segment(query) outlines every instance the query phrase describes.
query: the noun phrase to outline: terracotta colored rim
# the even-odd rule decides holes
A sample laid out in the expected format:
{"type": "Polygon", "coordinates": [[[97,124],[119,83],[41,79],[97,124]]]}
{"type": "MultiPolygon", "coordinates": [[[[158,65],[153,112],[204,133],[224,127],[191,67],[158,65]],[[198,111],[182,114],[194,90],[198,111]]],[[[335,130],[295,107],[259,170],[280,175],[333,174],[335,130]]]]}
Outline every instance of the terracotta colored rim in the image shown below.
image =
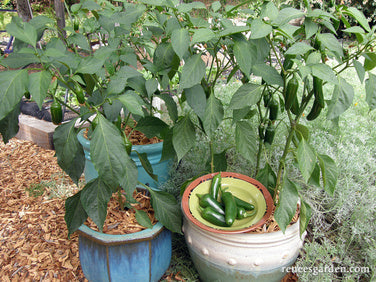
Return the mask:
{"type": "Polygon", "coordinates": [[[221,172],[221,177],[226,177],[238,179],[243,180],[255,186],[263,195],[265,199],[266,203],[266,210],[264,215],[260,221],[249,227],[243,229],[235,230],[226,230],[216,229],[206,225],[201,222],[194,217],[191,212],[189,208],[189,199],[192,192],[200,183],[207,181],[213,178],[217,173],[208,174],[200,177],[195,180],[189,184],[184,193],[182,197],[182,209],[185,216],[193,223],[197,226],[204,230],[216,233],[225,234],[231,234],[244,233],[252,231],[263,225],[270,216],[271,216],[274,209],[274,205],[273,200],[268,190],[258,181],[248,176],[242,174],[230,172],[221,172]]]}

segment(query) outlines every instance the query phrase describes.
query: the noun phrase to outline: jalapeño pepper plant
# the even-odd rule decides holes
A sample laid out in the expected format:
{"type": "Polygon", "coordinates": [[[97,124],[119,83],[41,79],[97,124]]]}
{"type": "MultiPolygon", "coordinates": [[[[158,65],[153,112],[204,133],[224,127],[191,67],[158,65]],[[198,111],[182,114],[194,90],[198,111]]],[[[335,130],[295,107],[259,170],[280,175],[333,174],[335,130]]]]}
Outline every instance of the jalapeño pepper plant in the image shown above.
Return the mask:
{"type": "MultiPolygon", "coordinates": [[[[330,195],[334,192],[338,170],[333,160],[328,156],[316,151],[310,143],[306,120],[314,120],[321,113],[334,122],[352,104],[353,88],[340,74],[348,67],[355,67],[361,81],[365,81],[370,108],[375,108],[375,75],[369,72],[376,66],[376,56],[370,51],[374,44],[374,32],[361,12],[353,8],[339,6],[331,13],[311,8],[308,0],[303,11],[287,6],[279,7],[270,0],[252,9],[244,9],[251,1],[234,6],[222,6],[218,0],[207,7],[202,2],[180,3],[176,0],[141,0],[116,6],[107,1],[84,0],[70,7],[69,18],[75,28],[67,29],[67,38],[61,39],[52,21],[40,15],[25,24],[15,17],[6,30],[16,38],[13,54],[0,61],[2,65],[11,69],[0,73],[0,131],[5,143],[18,132],[19,102],[26,92],[41,106],[52,81],[57,80],[59,85],[66,88],[80,102],[79,118],[60,125],[55,131],[54,140],[58,163],[76,183],[83,170],[84,160],[83,150],[76,137],[80,128],[76,126],[79,119],[90,122],[91,156],[99,176],[66,202],[66,220],[70,235],[90,216],[99,227],[103,226],[108,198],[121,187],[130,195],[136,187],[137,171],[135,165],[128,155],[129,142],[120,129],[122,125],[137,121],[136,129],[150,137],[157,136],[164,140],[162,159],[176,157],[180,161],[197,142],[196,133],[206,137],[210,148],[209,171],[226,170],[226,152],[215,152],[216,134],[224,120],[232,118],[236,151],[248,160],[255,163],[255,176],[272,192],[276,205],[275,218],[283,231],[293,218],[300,195],[296,184],[289,180],[288,173],[291,159],[295,160],[305,182],[320,184],[330,195]],[[236,75],[242,82],[235,91],[227,106],[220,99],[216,87],[225,75],[229,81],[236,75]],[[284,141],[277,165],[261,158],[278,145],[275,140],[284,141]],[[345,49],[337,36],[341,30],[355,39],[351,49],[345,49]],[[46,30],[55,35],[45,44],[38,44],[46,30]],[[156,101],[163,101],[166,112],[154,106],[156,101]],[[30,73],[22,68],[32,63],[34,71],[30,73]],[[301,25],[297,26],[290,24],[293,19],[301,19],[301,25]],[[350,17],[355,25],[349,26],[350,17]]],[[[150,190],[154,209],[158,219],[169,228],[176,231],[180,223],[179,208],[167,193],[150,190]]],[[[302,230],[306,228],[310,215],[310,207],[300,198],[302,230]]],[[[54,97],[61,104],[65,102],[54,97]]]]}

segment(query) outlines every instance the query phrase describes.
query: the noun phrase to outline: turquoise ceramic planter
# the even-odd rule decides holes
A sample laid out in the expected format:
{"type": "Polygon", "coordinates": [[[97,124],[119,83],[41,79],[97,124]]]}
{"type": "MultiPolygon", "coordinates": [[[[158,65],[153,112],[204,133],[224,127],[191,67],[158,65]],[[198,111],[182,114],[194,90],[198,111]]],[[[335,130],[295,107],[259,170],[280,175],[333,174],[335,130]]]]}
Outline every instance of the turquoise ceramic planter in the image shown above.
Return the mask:
{"type": "MultiPolygon", "coordinates": [[[[135,150],[139,153],[146,153],[149,161],[153,169],[153,173],[158,176],[158,182],[154,181],[147,173],[144,169],[138,157],[137,153],[132,151],[130,156],[136,164],[138,169],[138,181],[147,185],[151,187],[157,187],[165,182],[169,179],[169,172],[172,162],[171,160],[160,161],[162,154],[163,142],[158,143],[146,145],[134,145],[131,150],[135,150]]],[[[90,141],[83,136],[83,130],[78,135],[78,141],[82,144],[84,149],[86,162],[85,163],[85,169],[84,174],[87,182],[97,177],[98,174],[91,160],[90,153],[90,141]]]]}
{"type": "Polygon", "coordinates": [[[79,251],[81,267],[85,276],[89,281],[97,282],[114,281],[130,281],[134,282],[157,281],[161,278],[168,268],[171,260],[171,232],[165,228],[159,222],[151,229],[146,229],[137,233],[122,235],[112,235],[96,232],[83,224],[78,230],[79,236],[79,251]]]}

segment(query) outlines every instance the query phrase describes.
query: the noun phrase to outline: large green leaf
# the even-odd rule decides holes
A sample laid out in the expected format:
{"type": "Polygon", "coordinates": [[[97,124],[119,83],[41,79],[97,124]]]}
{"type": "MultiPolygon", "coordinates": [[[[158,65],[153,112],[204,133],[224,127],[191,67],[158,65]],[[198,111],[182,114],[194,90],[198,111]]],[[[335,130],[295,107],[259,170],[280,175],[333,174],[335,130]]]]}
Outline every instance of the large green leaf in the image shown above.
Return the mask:
{"type": "Polygon", "coordinates": [[[185,89],[190,88],[200,83],[205,74],[205,70],[206,70],[205,64],[201,58],[201,54],[196,54],[188,58],[185,64],[182,69],[180,84],[180,88],[185,89]]]}
{"type": "Polygon", "coordinates": [[[0,122],[4,118],[11,112],[12,112],[19,103],[21,99],[26,91],[29,81],[28,72],[24,69],[25,70],[4,71],[0,72],[0,122]]]}
{"type": "Polygon", "coordinates": [[[203,42],[207,42],[214,38],[215,38],[215,33],[210,29],[206,28],[202,28],[200,29],[194,29],[194,33],[190,44],[193,45],[197,43],[203,42]]]}
{"type": "Polygon", "coordinates": [[[286,51],[285,55],[286,54],[291,55],[303,55],[312,50],[314,50],[314,48],[306,43],[302,42],[298,42],[294,44],[286,51]]]}
{"type": "Polygon", "coordinates": [[[262,19],[257,18],[253,20],[251,24],[251,37],[252,39],[256,39],[265,37],[271,33],[273,29],[272,30],[272,26],[264,22],[262,19]]]}
{"type": "Polygon", "coordinates": [[[254,129],[251,124],[247,121],[238,121],[237,123],[236,121],[235,134],[236,150],[245,158],[252,161],[254,160],[256,156],[257,146],[257,137],[254,129]]]}
{"type": "Polygon", "coordinates": [[[178,118],[178,112],[177,105],[175,101],[170,95],[166,93],[163,93],[157,96],[158,97],[160,98],[165,102],[165,106],[167,107],[167,110],[171,120],[174,122],[176,122],[178,118]]]}
{"type": "Polygon", "coordinates": [[[122,136],[117,127],[107,120],[101,115],[97,116],[98,123],[92,135],[90,147],[90,156],[100,178],[109,185],[114,186],[120,185],[125,190],[127,195],[132,195],[132,194],[137,183],[137,178],[138,174],[136,165],[129,156],[126,151],[122,136]]]}
{"type": "Polygon", "coordinates": [[[326,192],[330,194],[331,195],[333,195],[335,190],[339,172],[338,168],[334,160],[327,155],[322,155],[320,154],[316,157],[318,157],[319,163],[321,170],[323,182],[323,186],[326,192]]]}
{"type": "Polygon", "coordinates": [[[249,76],[252,66],[253,65],[255,60],[255,56],[257,56],[257,52],[256,48],[252,48],[255,46],[250,45],[249,42],[244,39],[241,39],[235,40],[233,50],[237,63],[238,63],[241,70],[245,75],[249,76]]]}
{"type": "Polygon", "coordinates": [[[204,90],[200,84],[198,84],[190,88],[185,89],[184,92],[188,105],[189,105],[201,120],[203,120],[205,115],[206,101],[206,95],[204,90]]]}
{"type": "Polygon", "coordinates": [[[305,141],[305,139],[301,139],[298,146],[297,151],[297,159],[299,168],[306,182],[308,182],[309,179],[315,167],[316,163],[316,155],[314,150],[310,144],[305,141]]]}
{"type": "Polygon", "coordinates": [[[126,108],[130,112],[136,115],[143,116],[144,114],[143,110],[142,109],[142,100],[140,100],[138,96],[135,92],[131,91],[126,91],[128,92],[122,95],[121,95],[117,98],[126,108]]]}
{"type": "Polygon", "coordinates": [[[363,55],[365,59],[364,60],[364,69],[367,71],[369,71],[375,68],[376,66],[376,54],[373,52],[365,52],[363,55]]]}
{"type": "Polygon", "coordinates": [[[30,93],[33,98],[33,99],[38,105],[41,110],[42,106],[42,105],[47,95],[50,83],[52,78],[51,74],[47,71],[43,71],[39,72],[31,73],[29,77],[30,77],[29,82],[29,89],[30,93]]]}
{"type": "Polygon", "coordinates": [[[365,70],[363,66],[359,61],[355,60],[353,60],[353,64],[355,68],[358,75],[358,77],[361,83],[363,83],[365,76],[365,70]]]}
{"type": "Polygon", "coordinates": [[[161,222],[166,228],[173,232],[180,233],[181,235],[181,210],[179,205],[173,195],[170,194],[164,191],[157,191],[150,189],[148,189],[151,195],[152,206],[154,210],[157,220],[161,222]]]}
{"type": "Polygon", "coordinates": [[[125,11],[125,13],[120,15],[117,17],[117,21],[127,29],[130,29],[132,25],[133,24],[141,17],[146,8],[144,5],[139,5],[135,4],[137,5],[127,5],[125,11]]]}
{"type": "Polygon", "coordinates": [[[37,31],[35,27],[31,24],[27,22],[22,22],[21,18],[15,17],[13,17],[11,23],[9,23],[6,27],[7,32],[19,40],[31,45],[31,46],[36,47],[37,39],[37,31]]]}
{"type": "Polygon", "coordinates": [[[321,42],[321,46],[322,46],[326,48],[330,51],[339,59],[339,58],[344,56],[343,49],[342,45],[334,35],[330,33],[322,33],[317,34],[317,36],[318,40],[321,42]]]}
{"type": "Polygon", "coordinates": [[[299,198],[298,189],[295,183],[294,183],[287,178],[285,178],[282,185],[282,189],[280,190],[279,199],[276,209],[274,213],[274,217],[282,231],[284,233],[287,227],[290,223],[296,212],[298,202],[299,198]]]}
{"type": "Polygon", "coordinates": [[[164,43],[159,44],[156,49],[153,56],[153,62],[156,67],[156,71],[158,72],[162,71],[169,70],[172,68],[177,68],[178,66],[180,61],[173,48],[171,43],[164,42],[164,43]]]}
{"type": "Polygon", "coordinates": [[[56,128],[53,137],[55,150],[58,164],[71,178],[78,186],[78,181],[82,174],[84,169],[85,163],[85,158],[83,149],[77,138],[78,130],[75,126],[78,118],[74,119],[61,125],[56,128]]]}
{"type": "Polygon", "coordinates": [[[77,73],[88,74],[93,74],[99,71],[102,67],[105,61],[105,59],[104,58],[100,59],[93,57],[83,57],[78,67],[77,72],[77,73]]]}
{"type": "Polygon", "coordinates": [[[190,37],[187,29],[183,28],[179,29],[175,29],[172,33],[171,38],[171,42],[173,49],[178,56],[182,59],[188,50],[188,48],[190,44],[190,37]]]}
{"type": "Polygon", "coordinates": [[[192,148],[195,143],[196,139],[195,129],[194,125],[190,119],[188,115],[184,117],[178,121],[173,128],[173,136],[172,140],[173,146],[177,154],[178,158],[178,160],[181,160],[188,151],[192,148]]]}
{"type": "Polygon", "coordinates": [[[369,78],[367,79],[365,83],[366,93],[366,100],[370,108],[370,110],[372,110],[376,108],[376,75],[369,73],[369,78]]]}
{"type": "Polygon", "coordinates": [[[327,116],[328,119],[334,119],[338,117],[344,112],[352,105],[354,94],[354,90],[352,85],[351,85],[347,82],[343,78],[339,77],[339,84],[335,86],[333,93],[332,99],[329,104],[327,116]]]}
{"type": "Polygon", "coordinates": [[[304,12],[301,11],[294,8],[285,8],[281,10],[280,10],[278,15],[272,22],[272,24],[277,26],[281,26],[287,23],[293,19],[299,18],[303,16],[304,16],[304,12]]]}
{"type": "Polygon", "coordinates": [[[73,44],[84,50],[89,51],[91,51],[91,47],[86,36],[80,33],[75,33],[73,34],[67,38],[68,43],[73,45],[73,44]]]}
{"type": "Polygon", "coordinates": [[[137,125],[135,129],[145,134],[147,138],[151,138],[155,136],[160,136],[162,132],[168,128],[168,126],[165,122],[160,119],[156,117],[150,116],[146,116],[137,121],[137,125]]]}
{"type": "Polygon", "coordinates": [[[5,144],[12,138],[15,137],[19,130],[19,120],[18,120],[20,113],[20,107],[18,104],[7,116],[0,121],[0,132],[2,139],[5,144]]]}
{"type": "Polygon", "coordinates": [[[241,109],[247,106],[251,106],[257,103],[260,99],[262,94],[261,90],[261,86],[257,84],[248,83],[243,85],[236,91],[232,97],[229,105],[229,109],[235,110],[236,109],[241,109]]]}
{"type": "Polygon", "coordinates": [[[206,171],[210,172],[214,172],[226,171],[227,169],[227,165],[226,150],[221,151],[223,152],[213,154],[213,171],[212,171],[211,164],[211,160],[212,162],[211,156],[209,156],[206,165],[206,171]]]}
{"type": "Polygon", "coordinates": [[[306,36],[306,40],[307,39],[311,38],[314,34],[316,34],[319,28],[318,24],[314,22],[311,18],[305,18],[304,24],[306,36]]]}
{"type": "Polygon", "coordinates": [[[151,178],[157,182],[158,182],[158,175],[155,175],[153,172],[153,168],[147,156],[147,153],[140,153],[136,151],[135,151],[137,154],[142,166],[146,172],[151,178]]]}
{"type": "Polygon", "coordinates": [[[135,217],[138,223],[143,226],[147,228],[153,228],[153,226],[149,217],[147,213],[143,210],[139,210],[135,208],[134,209],[135,213],[135,217]]]}
{"type": "Polygon", "coordinates": [[[269,163],[266,163],[264,167],[265,168],[260,169],[256,176],[256,180],[260,181],[268,190],[271,194],[273,198],[274,196],[274,195],[276,183],[277,178],[275,173],[269,163]]]}
{"type": "Polygon", "coordinates": [[[302,236],[308,225],[310,219],[312,215],[312,213],[310,205],[303,201],[301,201],[300,218],[300,236],[302,236]]]}
{"type": "Polygon", "coordinates": [[[67,225],[68,231],[68,238],[70,238],[70,235],[78,229],[86,220],[88,216],[81,203],[80,197],[81,195],[81,191],[79,191],[79,192],[72,196],[66,199],[65,204],[65,214],[64,218],[67,225]]]}
{"type": "Polygon", "coordinates": [[[214,93],[212,93],[209,97],[206,104],[205,112],[203,122],[204,129],[206,133],[208,136],[213,137],[214,132],[216,131],[219,125],[222,121],[223,120],[224,112],[223,106],[221,102],[218,98],[215,97],[214,93]]]}
{"type": "Polygon", "coordinates": [[[258,63],[253,66],[252,70],[255,75],[263,78],[267,84],[283,86],[283,80],[279,72],[274,68],[264,63],[258,63]]]}
{"type": "Polygon", "coordinates": [[[357,9],[354,7],[348,7],[347,10],[344,10],[344,14],[346,14],[354,18],[367,32],[371,32],[371,28],[370,27],[367,19],[362,12],[357,9]]]}
{"type": "Polygon", "coordinates": [[[95,178],[85,185],[86,186],[82,189],[80,198],[82,206],[88,215],[102,232],[103,229],[103,225],[107,215],[107,206],[113,192],[112,188],[105,182],[100,178],[95,178]]]}
{"type": "Polygon", "coordinates": [[[319,63],[321,64],[315,64],[310,66],[312,74],[312,75],[317,77],[323,80],[324,81],[335,84],[338,84],[338,80],[336,75],[334,72],[328,65],[319,63]]]}

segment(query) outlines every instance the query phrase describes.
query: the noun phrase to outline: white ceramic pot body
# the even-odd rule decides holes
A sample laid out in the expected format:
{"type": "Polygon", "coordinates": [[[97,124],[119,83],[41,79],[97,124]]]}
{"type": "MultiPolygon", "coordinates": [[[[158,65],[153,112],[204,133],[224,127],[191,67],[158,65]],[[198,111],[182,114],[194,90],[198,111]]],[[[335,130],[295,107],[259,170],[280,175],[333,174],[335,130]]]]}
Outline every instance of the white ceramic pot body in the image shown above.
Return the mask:
{"type": "Polygon", "coordinates": [[[289,227],[284,234],[280,231],[276,232],[259,234],[252,233],[226,234],[215,233],[204,230],[191,222],[184,216],[183,230],[191,257],[202,281],[221,281],[225,282],[242,281],[248,281],[267,282],[280,281],[286,275],[282,268],[291,266],[295,261],[303,244],[305,233],[301,238],[299,232],[299,222],[296,223],[289,227]]]}

